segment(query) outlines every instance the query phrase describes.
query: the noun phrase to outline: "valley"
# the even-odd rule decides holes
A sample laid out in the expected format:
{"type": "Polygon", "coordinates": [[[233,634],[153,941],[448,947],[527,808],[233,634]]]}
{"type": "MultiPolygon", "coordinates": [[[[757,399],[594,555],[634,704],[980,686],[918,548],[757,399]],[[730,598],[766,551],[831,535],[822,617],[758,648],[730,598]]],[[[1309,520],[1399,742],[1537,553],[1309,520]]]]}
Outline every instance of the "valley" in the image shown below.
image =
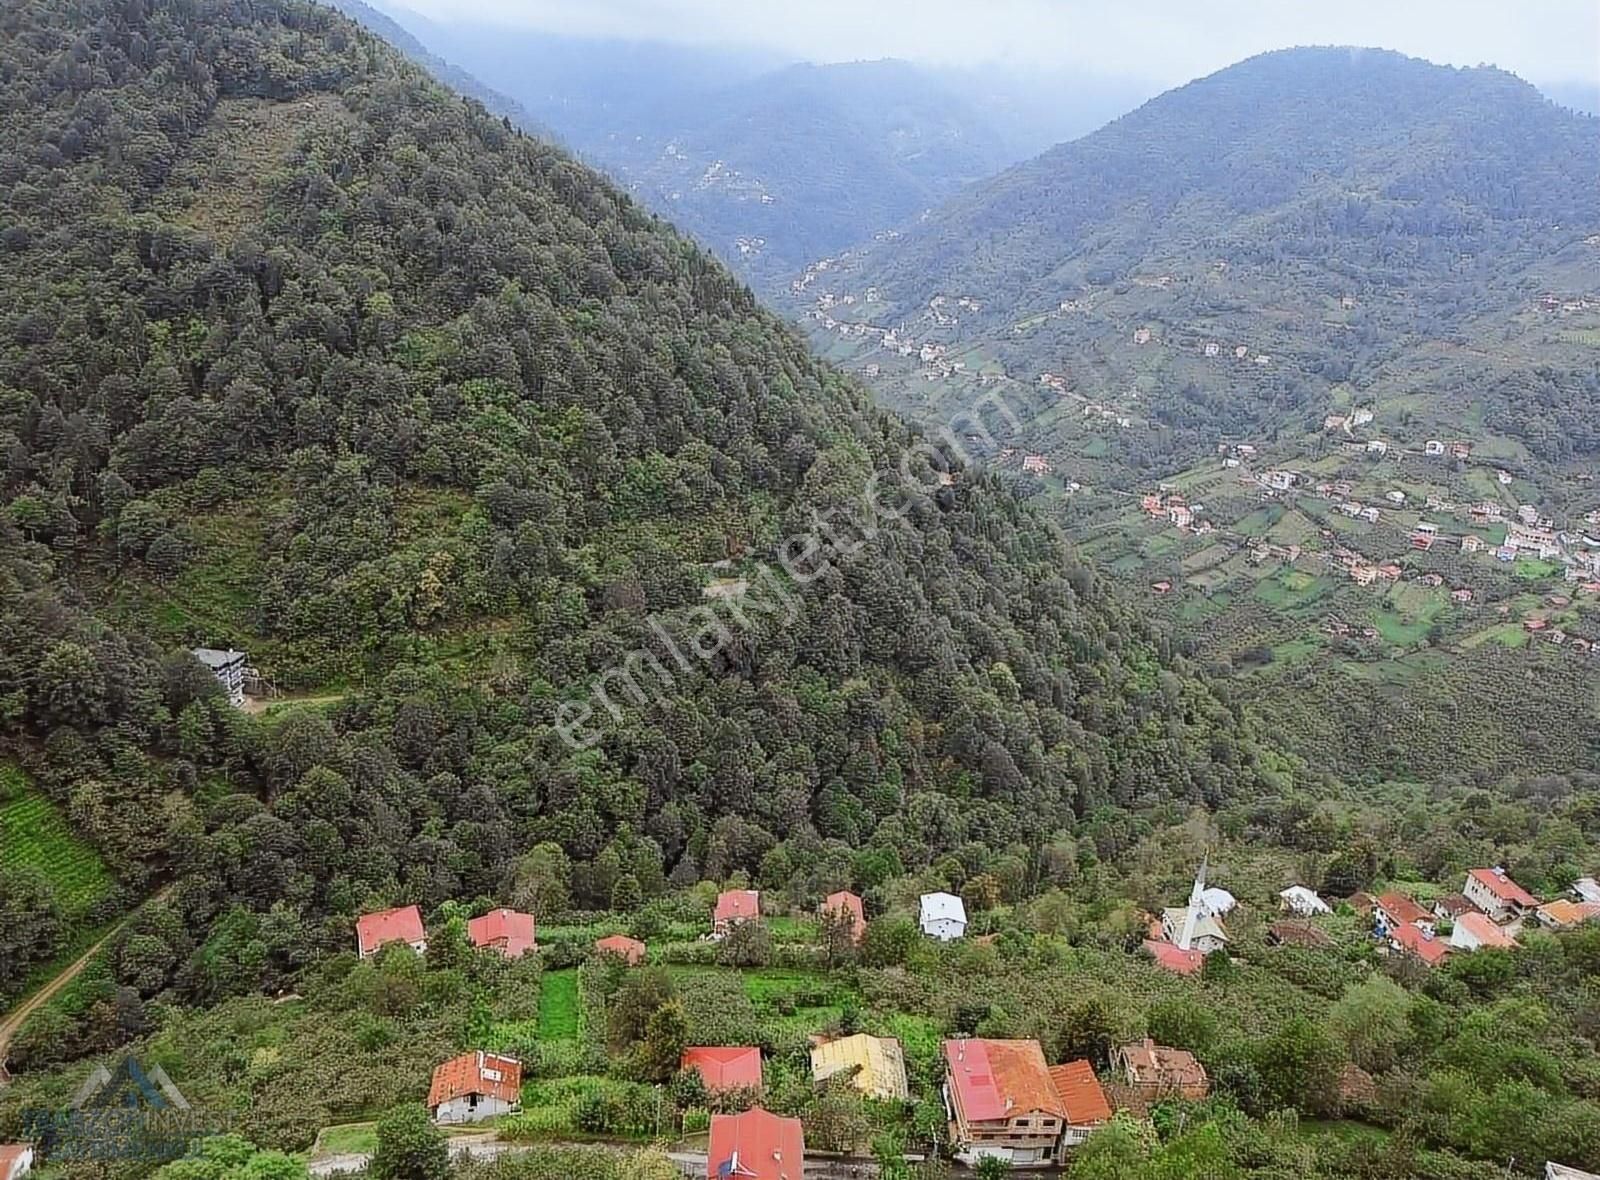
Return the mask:
{"type": "Polygon", "coordinates": [[[0,1180],[299,1180],[351,1171],[371,1180],[1004,1180],[1563,1180],[1600,1162],[1600,451],[1595,128],[1500,70],[1447,68],[1381,51],[1283,50],[1210,75],[1035,159],[991,123],[1008,103],[948,69],[883,60],[807,67],[745,45],[478,31],[469,73],[424,19],[293,0],[40,0],[0,11],[0,392],[0,1180]],[[613,180],[552,139],[578,126],[611,144],[613,180]]]}
{"type": "MultiPolygon", "coordinates": [[[[1403,280],[1341,223],[1389,222],[1395,249],[1408,250],[1402,218],[1428,217],[1421,202],[1365,196],[1366,212],[1339,211],[1329,176],[1285,174],[1273,208],[1198,153],[1177,157],[1197,179],[1159,220],[1136,204],[1151,182],[1136,172],[1100,206],[1066,205],[1060,241],[1044,241],[1017,208],[1066,189],[1091,164],[1102,189],[1150,142],[1132,138],[1160,117],[1180,124],[1225,75],[1277,86],[1290,61],[1334,74],[1380,68],[1307,52],[1253,61],[1169,95],[1088,138],[1014,170],[913,227],[816,262],[791,283],[788,297],[819,348],[869,381],[890,405],[925,421],[1001,400],[1021,429],[985,459],[1053,513],[1084,553],[1125,583],[1212,671],[1235,680],[1308,758],[1345,776],[1370,769],[1375,726],[1386,773],[1437,778],[1471,768],[1488,780],[1517,766],[1595,765],[1600,733],[1591,676],[1600,542],[1593,419],[1581,406],[1600,369],[1590,341],[1600,323],[1600,239],[1582,214],[1545,238],[1526,217],[1498,224],[1486,214],[1461,232],[1489,251],[1417,263],[1403,280]],[[1513,685],[1526,678],[1541,684],[1537,708],[1490,711],[1475,698],[1474,684],[1513,685]],[[983,258],[964,268],[961,237],[985,242],[983,258]],[[1311,716],[1350,716],[1350,724],[1304,723],[1297,698],[1311,716]],[[1202,229],[1224,203],[1252,205],[1202,229]]],[[[1381,195],[1386,157],[1361,139],[1318,145],[1343,188],[1381,195]]],[[[1449,90],[1479,83],[1397,60],[1380,67],[1450,103],[1449,90]]],[[[1516,96],[1563,134],[1582,133],[1584,119],[1555,111],[1529,91],[1516,96]]],[[[1557,187],[1573,194],[1595,178],[1584,172],[1557,187]]]]}

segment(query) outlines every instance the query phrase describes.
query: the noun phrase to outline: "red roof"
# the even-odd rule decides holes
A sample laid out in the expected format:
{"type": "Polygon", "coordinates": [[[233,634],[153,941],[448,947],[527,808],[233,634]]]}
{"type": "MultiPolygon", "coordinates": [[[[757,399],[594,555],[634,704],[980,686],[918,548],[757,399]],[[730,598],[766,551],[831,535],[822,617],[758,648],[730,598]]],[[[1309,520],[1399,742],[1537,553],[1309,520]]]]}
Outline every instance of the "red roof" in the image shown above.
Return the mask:
{"type": "Polygon", "coordinates": [[[642,942],[621,934],[617,934],[598,939],[595,944],[595,948],[598,953],[615,955],[625,960],[631,966],[643,962],[646,952],[646,945],[642,942]]]}
{"type": "Polygon", "coordinates": [[[1444,939],[1427,935],[1417,927],[1407,924],[1390,931],[1393,941],[1431,966],[1438,965],[1450,952],[1451,948],[1444,939]]]}
{"type": "Polygon", "coordinates": [[[698,1070],[708,1090],[715,1091],[759,1088],[762,1084],[762,1065],[759,1047],[690,1047],[682,1053],[680,1068],[698,1070]]]}
{"type": "Polygon", "coordinates": [[[495,1098],[508,1103],[515,1103],[520,1096],[521,1066],[517,1059],[480,1051],[463,1054],[442,1063],[434,1071],[427,1101],[429,1107],[434,1108],[446,1101],[466,1095],[475,1094],[495,1098]]]}
{"type": "Polygon", "coordinates": [[[857,895],[848,891],[838,891],[827,896],[819,908],[821,913],[825,914],[841,911],[849,912],[854,921],[852,932],[853,940],[859,942],[864,935],[866,924],[862,899],[857,895]]]}
{"type": "Polygon", "coordinates": [[[1506,933],[1485,915],[1475,911],[1460,914],[1455,920],[1455,925],[1463,929],[1475,938],[1481,947],[1505,949],[1513,949],[1517,947],[1516,940],[1506,933]]]}
{"type": "Polygon", "coordinates": [[[1019,1113],[1038,1112],[1064,1117],[1061,1100],[1052,1081],[1038,1041],[965,1039],[944,1041],[943,1050],[956,1100],[968,1121],[1005,1120],[1019,1113]]]}
{"type": "Polygon", "coordinates": [[[425,941],[425,931],[418,906],[413,905],[384,910],[360,916],[356,923],[359,953],[364,956],[374,953],[384,944],[396,941],[411,943],[425,941]]]}
{"type": "Polygon", "coordinates": [[[1070,1125],[1079,1127],[1099,1124],[1108,1121],[1112,1114],[1108,1100],[1089,1061],[1077,1060],[1049,1068],[1049,1075],[1065,1111],[1065,1120],[1070,1125]]]}
{"type": "Polygon", "coordinates": [[[1193,974],[1201,969],[1205,957],[1197,950],[1184,950],[1164,939],[1146,939],[1143,945],[1159,967],[1183,975],[1193,974]]]}
{"type": "Polygon", "coordinates": [[[1505,902],[1512,903],[1525,907],[1535,907],[1539,904],[1538,900],[1521,887],[1501,870],[1489,869],[1471,869],[1468,875],[1480,883],[1493,895],[1505,902]]]}
{"type": "Polygon", "coordinates": [[[0,1144],[0,1180],[10,1176],[12,1171],[25,1153],[33,1150],[29,1144],[19,1143],[0,1144]]]}
{"type": "Polygon", "coordinates": [[[1394,891],[1379,894],[1375,899],[1375,904],[1393,919],[1398,925],[1408,926],[1420,921],[1432,925],[1434,921],[1434,915],[1424,909],[1408,896],[1394,891]]]}
{"type": "Polygon", "coordinates": [[[803,1180],[804,1147],[802,1122],[796,1118],[779,1117],[759,1107],[736,1115],[713,1115],[710,1120],[707,1180],[803,1180]]]}
{"type": "Polygon", "coordinates": [[[714,911],[714,923],[720,923],[733,920],[759,919],[759,894],[752,890],[728,890],[719,894],[714,911]]]}
{"type": "Polygon", "coordinates": [[[536,947],[534,917],[530,914],[502,908],[470,920],[467,924],[468,938],[475,947],[499,950],[506,958],[516,958],[536,947]]]}

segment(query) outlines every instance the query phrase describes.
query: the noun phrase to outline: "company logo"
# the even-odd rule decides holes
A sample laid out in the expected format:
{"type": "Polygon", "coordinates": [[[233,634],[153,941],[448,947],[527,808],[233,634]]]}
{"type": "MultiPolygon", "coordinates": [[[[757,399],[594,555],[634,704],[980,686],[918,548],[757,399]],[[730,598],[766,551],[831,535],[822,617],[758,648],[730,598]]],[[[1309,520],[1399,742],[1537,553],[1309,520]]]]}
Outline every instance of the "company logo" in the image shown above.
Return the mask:
{"type": "Polygon", "coordinates": [[[197,1111],[159,1063],[150,1067],[130,1056],[111,1069],[97,1063],[83,1082],[67,1110],[32,1110],[25,1115],[31,1139],[38,1143],[42,1159],[54,1164],[114,1161],[166,1162],[186,1154],[195,1140],[227,1132],[228,1120],[197,1111]]]}
{"type": "Polygon", "coordinates": [[[143,1105],[153,1110],[173,1109],[188,1111],[190,1107],[188,1101],[159,1064],[146,1071],[136,1059],[129,1058],[119,1066],[116,1076],[102,1065],[96,1065],[72,1100],[73,1110],[103,1108],[110,1106],[143,1105]]]}

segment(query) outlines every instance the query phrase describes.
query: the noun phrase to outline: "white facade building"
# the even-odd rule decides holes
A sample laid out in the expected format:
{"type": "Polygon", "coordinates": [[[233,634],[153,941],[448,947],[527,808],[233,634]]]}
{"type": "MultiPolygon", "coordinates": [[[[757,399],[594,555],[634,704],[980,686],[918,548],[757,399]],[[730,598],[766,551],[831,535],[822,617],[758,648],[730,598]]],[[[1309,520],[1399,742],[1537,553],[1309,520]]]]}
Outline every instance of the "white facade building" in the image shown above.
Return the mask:
{"type": "Polygon", "coordinates": [[[949,893],[936,892],[923,895],[920,901],[920,926],[923,933],[940,941],[951,941],[963,937],[967,924],[967,917],[962,899],[949,893]]]}

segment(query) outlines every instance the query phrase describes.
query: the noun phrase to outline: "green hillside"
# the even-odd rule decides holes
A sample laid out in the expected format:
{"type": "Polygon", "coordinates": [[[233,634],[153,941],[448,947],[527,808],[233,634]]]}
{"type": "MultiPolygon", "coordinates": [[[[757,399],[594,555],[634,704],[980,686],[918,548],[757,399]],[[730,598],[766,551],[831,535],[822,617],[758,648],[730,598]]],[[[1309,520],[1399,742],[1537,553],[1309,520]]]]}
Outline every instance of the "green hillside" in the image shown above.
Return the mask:
{"type": "MultiPolygon", "coordinates": [[[[1599,322],[1600,122],[1554,106],[1515,77],[1491,69],[1455,70],[1372,50],[1305,49],[1263,55],[1166,94],[1085,139],[1061,146],[944,205],[894,240],[873,242],[797,279],[795,304],[830,357],[866,373],[889,405],[932,421],[1000,397],[1024,424],[991,461],[1015,472],[1028,452],[1050,464],[1046,477],[1020,472],[1023,491],[1041,495],[1088,554],[1143,587],[1171,586],[1146,598],[1195,652],[1226,673],[1249,667],[1242,691],[1281,721],[1287,695],[1366,716],[1371,663],[1440,648],[1457,654],[1444,677],[1419,677],[1400,711],[1435,736],[1400,750],[1386,768],[1437,779],[1470,768],[1487,779],[1527,765],[1558,772],[1600,760],[1600,716],[1589,693],[1571,690],[1594,666],[1564,654],[1553,674],[1526,659],[1496,671],[1468,653],[1485,628],[1542,614],[1544,595],[1579,599],[1554,625],[1586,654],[1600,635],[1595,596],[1577,588],[1600,573],[1589,515],[1599,509],[1600,357],[1586,341],[1599,322]],[[1558,561],[1520,583],[1492,552],[1523,505],[1558,538],[1558,561]],[[1352,586],[1351,563],[1400,564],[1405,583],[1436,575],[1431,599],[1396,613],[1352,586]],[[1210,535],[1151,521],[1138,502],[1165,487],[1194,499],[1210,535]],[[1318,592],[1285,599],[1271,583],[1291,544],[1293,576],[1318,581],[1318,592]],[[1366,651],[1324,641],[1323,628],[1347,624],[1378,633],[1366,651]],[[1535,689],[1495,694],[1492,712],[1470,686],[1481,676],[1535,689]],[[1419,523],[1437,527],[1441,540],[1423,556],[1410,538],[1419,523]],[[1259,482],[1274,469],[1299,477],[1288,491],[1259,482]],[[1343,516],[1340,504],[1377,508],[1376,523],[1343,516]],[[1469,532],[1486,543],[1474,557],[1459,548],[1469,532]],[[1279,546],[1269,561],[1251,558],[1263,545],[1279,546]],[[1301,665],[1291,692],[1283,672],[1301,665]]],[[[1290,745],[1343,775],[1361,772],[1370,747],[1356,724],[1329,742],[1287,725],[1290,745]]],[[[1388,668],[1393,700],[1405,671],[1388,668]]]]}
{"type": "Polygon", "coordinates": [[[230,904],[260,914],[293,898],[280,947],[224,986],[276,983],[314,948],[340,948],[357,907],[401,895],[430,904],[497,892],[530,847],[550,842],[579,863],[583,903],[608,904],[619,876],[653,895],[668,881],[754,871],[794,841],[893,848],[901,869],[972,846],[999,850],[1090,816],[1214,802],[1263,789],[1257,737],[1059,538],[994,480],[969,473],[871,406],[862,388],[816,360],[721,267],[573,160],[442,89],[385,45],[329,11],[292,2],[251,8],[214,3],[43,5],[9,13],[4,134],[21,145],[3,199],[7,264],[0,278],[0,626],[4,741],[130,889],[197,879],[141,985],[207,994],[224,985],[185,963],[230,904]],[[243,648],[267,682],[332,710],[277,710],[265,727],[225,705],[186,646],[243,648]]]}
{"type": "MultiPolygon", "coordinates": [[[[305,1179],[313,1144],[376,1147],[371,1174],[391,1180],[667,1180],[679,1166],[648,1144],[701,1150],[711,1114],[751,1104],[679,1069],[691,1044],[758,1047],[767,1107],[802,1121],[807,1148],[899,1180],[949,1180],[943,1038],[1022,1037],[1113,1080],[1112,1048],[1148,1035],[1193,1051],[1211,1079],[1206,1099],[1149,1103],[1118,1090],[1119,1118],[1074,1160],[1079,1176],[1479,1180],[1600,1152],[1594,1001],[1600,927],[1524,931],[1518,951],[1465,952],[1437,970],[1390,948],[1349,904],[1320,920],[1318,946],[1276,945],[1278,891],[1304,880],[1334,900],[1394,886],[1439,896],[1488,863],[1551,899],[1600,869],[1600,779],[1582,772],[1505,774],[1487,790],[1313,772],[1131,603],[1117,557],[1092,567],[999,476],[961,461],[963,430],[926,434],[875,408],[864,386],[819,359],[722,267],[570,157],[452,93],[339,14],[300,0],[44,0],[0,13],[0,249],[0,745],[71,827],[42,858],[63,869],[89,845],[138,906],[89,966],[7,1025],[0,1141],[35,1134],[40,1110],[64,1109],[95,1064],[165,1070],[201,1125],[233,1129],[163,1171],[154,1159],[63,1160],[70,1137],[41,1144],[45,1168],[164,1180],[305,1179]],[[500,1159],[455,1161],[421,1103],[441,1062],[483,1050],[517,1057],[523,1110],[496,1120],[500,1159]],[[1236,897],[1226,948],[1178,975],[1149,954],[1150,915],[1188,895],[1198,864],[1236,897]],[[853,1030],[905,1038],[908,1102],[874,1102],[811,1074],[811,1039],[853,1030]],[[284,697],[234,708],[189,646],[235,646],[284,697]],[[507,906],[535,918],[539,946],[514,961],[469,944],[470,919],[507,906]],[[358,958],[358,918],[415,905],[428,949],[394,943],[358,958]],[[946,945],[920,933],[919,900],[934,889],[960,895],[972,936],[946,945]],[[713,938],[719,892],[757,888],[761,918],[713,938]],[[844,888],[863,899],[862,938],[817,908],[844,888]],[[624,931],[647,944],[640,968],[595,953],[595,940],[624,931]]],[[[35,921],[18,955],[13,916],[46,913],[38,873],[0,874],[6,978],[60,950],[63,932],[35,921]]],[[[1424,596],[1400,594],[1385,608],[1395,637],[1430,620],[1424,596]]],[[[1286,573],[1261,600],[1302,610],[1324,587],[1286,573]]]]}

